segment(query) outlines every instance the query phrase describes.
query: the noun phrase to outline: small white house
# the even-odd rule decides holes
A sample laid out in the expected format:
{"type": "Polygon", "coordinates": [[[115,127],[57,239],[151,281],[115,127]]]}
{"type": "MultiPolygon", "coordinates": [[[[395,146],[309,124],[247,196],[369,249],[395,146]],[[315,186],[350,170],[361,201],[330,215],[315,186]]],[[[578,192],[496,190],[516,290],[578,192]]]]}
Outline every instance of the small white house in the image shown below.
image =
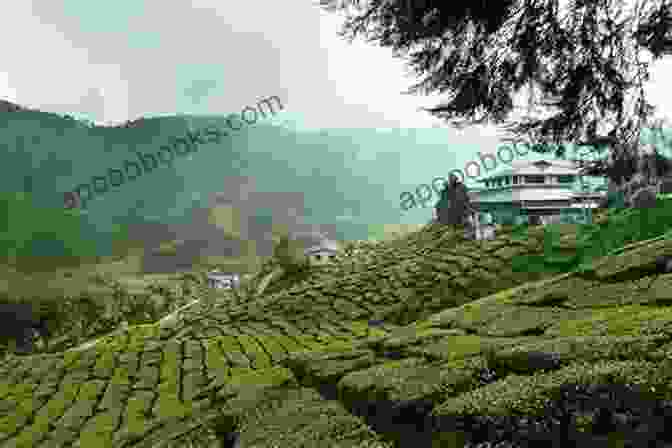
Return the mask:
{"type": "Polygon", "coordinates": [[[207,274],[208,281],[208,285],[213,288],[218,289],[231,289],[236,288],[240,286],[240,275],[236,273],[226,273],[218,271],[213,271],[207,274]]]}
{"type": "Polygon", "coordinates": [[[325,240],[316,245],[311,246],[305,249],[304,253],[311,265],[323,265],[335,261],[339,251],[338,245],[334,241],[325,240]]]}

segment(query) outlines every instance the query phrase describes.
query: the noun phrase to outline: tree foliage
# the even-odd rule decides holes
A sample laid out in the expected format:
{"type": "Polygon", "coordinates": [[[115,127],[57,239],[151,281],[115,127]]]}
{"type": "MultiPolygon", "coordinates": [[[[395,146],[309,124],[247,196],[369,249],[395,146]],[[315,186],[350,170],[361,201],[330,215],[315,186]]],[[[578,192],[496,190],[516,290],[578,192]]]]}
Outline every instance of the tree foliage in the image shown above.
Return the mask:
{"type": "Polygon", "coordinates": [[[672,2],[668,0],[637,0],[634,6],[624,0],[571,0],[561,5],[559,0],[477,0],[461,1],[425,0],[369,0],[366,5],[355,10],[339,0],[322,1],[326,10],[347,12],[346,21],[340,34],[351,41],[360,36],[383,47],[390,47],[396,56],[405,58],[420,81],[409,89],[409,93],[449,93],[448,101],[424,110],[457,126],[480,124],[503,125],[512,141],[529,141],[534,152],[552,152],[563,158],[567,142],[590,146],[599,151],[609,148],[624,159],[638,153],[641,130],[653,124],[654,107],[647,101],[643,86],[649,78],[649,64],[663,56],[672,54],[672,2]],[[513,102],[520,93],[527,93],[528,105],[524,114],[513,102]]]}
{"type": "MultiPolygon", "coordinates": [[[[2,227],[0,227],[0,260],[21,270],[31,271],[48,270],[63,266],[77,265],[81,263],[95,261],[100,254],[100,244],[92,238],[97,235],[88,228],[85,219],[79,211],[60,208],[48,208],[36,206],[30,193],[6,193],[0,193],[0,211],[2,227]]],[[[118,226],[111,237],[113,241],[120,241],[127,237],[127,233],[122,226],[118,226]]]]}
{"type": "Polygon", "coordinates": [[[454,185],[445,185],[441,192],[439,200],[436,205],[436,210],[437,222],[442,224],[457,225],[463,225],[467,222],[467,218],[472,210],[466,187],[461,183],[454,185]]]}
{"type": "Polygon", "coordinates": [[[307,269],[308,265],[308,261],[303,252],[303,249],[300,243],[293,239],[288,234],[284,234],[277,239],[274,245],[273,254],[273,258],[286,274],[295,274],[300,273],[307,269]]]}

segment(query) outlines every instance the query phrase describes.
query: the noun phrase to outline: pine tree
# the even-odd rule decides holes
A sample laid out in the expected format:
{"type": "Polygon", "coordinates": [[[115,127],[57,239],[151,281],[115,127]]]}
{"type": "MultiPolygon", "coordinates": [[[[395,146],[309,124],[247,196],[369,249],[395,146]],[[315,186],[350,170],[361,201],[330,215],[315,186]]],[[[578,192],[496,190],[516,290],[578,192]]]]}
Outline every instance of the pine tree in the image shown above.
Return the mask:
{"type": "MultiPolygon", "coordinates": [[[[558,0],[464,0],[449,1],[427,0],[368,0],[363,7],[352,8],[340,0],[322,0],[325,10],[346,12],[346,21],[340,34],[351,41],[358,37],[392,50],[396,56],[405,58],[420,80],[407,93],[447,93],[451,95],[444,103],[424,110],[457,126],[488,124],[503,125],[512,141],[526,143],[532,151],[564,157],[568,143],[590,147],[599,153],[609,150],[625,162],[628,176],[627,157],[641,152],[641,130],[656,128],[655,109],[647,100],[643,84],[648,80],[650,63],[672,54],[672,3],[668,0],[636,0],[634,7],[624,0],[575,0],[562,5],[558,0]],[[522,94],[529,96],[527,111],[520,109],[513,101],[522,94]],[[524,112],[523,118],[517,121],[512,118],[514,112],[524,112]]],[[[585,163],[601,174],[613,175],[607,169],[609,164],[585,163]]]]}

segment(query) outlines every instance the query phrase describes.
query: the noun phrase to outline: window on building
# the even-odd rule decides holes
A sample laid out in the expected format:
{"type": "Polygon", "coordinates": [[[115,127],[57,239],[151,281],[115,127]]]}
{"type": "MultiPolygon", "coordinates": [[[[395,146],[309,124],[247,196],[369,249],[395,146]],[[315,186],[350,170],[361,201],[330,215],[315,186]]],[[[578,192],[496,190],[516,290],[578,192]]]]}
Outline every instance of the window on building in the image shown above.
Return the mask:
{"type": "Polygon", "coordinates": [[[574,181],[574,176],[572,175],[560,175],[562,176],[558,176],[558,182],[561,183],[573,183],[574,181]]]}
{"type": "Polygon", "coordinates": [[[536,184],[543,184],[545,181],[545,176],[541,175],[533,175],[529,176],[524,176],[525,183],[536,184]]]}
{"type": "Polygon", "coordinates": [[[519,183],[519,176],[513,176],[513,183],[514,185],[519,183]]]}
{"type": "Polygon", "coordinates": [[[510,176],[506,176],[505,179],[505,183],[506,185],[510,185],[511,183],[511,178],[510,176]]]}

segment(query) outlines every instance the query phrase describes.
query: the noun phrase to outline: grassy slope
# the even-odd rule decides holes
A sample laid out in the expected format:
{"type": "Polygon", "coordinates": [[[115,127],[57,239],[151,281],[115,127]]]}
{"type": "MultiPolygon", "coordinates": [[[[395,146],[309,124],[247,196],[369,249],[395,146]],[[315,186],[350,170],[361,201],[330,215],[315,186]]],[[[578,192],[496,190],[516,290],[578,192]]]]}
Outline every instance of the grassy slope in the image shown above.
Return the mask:
{"type": "MultiPolygon", "coordinates": [[[[189,439],[202,446],[219,431],[240,430],[242,447],[305,446],[384,447],[413,431],[398,421],[395,430],[372,418],[361,405],[379,406],[379,416],[387,403],[425,402],[432,416],[514,414],[537,415],[555,399],[561,384],[603,382],[643,385],[661,398],[670,398],[670,366],[672,314],[669,310],[672,275],[662,276],[649,291],[641,291],[638,279],[609,284],[583,279],[572,273],[559,275],[543,269],[532,272],[512,268],[516,259],[544,254],[544,233],[532,230],[525,239],[505,235],[488,242],[461,242],[439,226],[431,226],[370,247],[364,253],[281,291],[248,302],[227,293],[211,294],[194,282],[189,293],[177,293],[181,300],[202,299],[169,324],[134,325],[88,349],[27,357],[9,357],[0,369],[0,395],[6,415],[0,414],[0,446],[37,446],[43,439],[61,447],[71,440],[85,446],[183,446],[189,439]],[[535,371],[525,354],[539,350],[559,353],[561,364],[554,371],[535,371]],[[498,376],[490,385],[477,382],[473,375],[486,366],[495,370],[498,376]],[[375,328],[366,323],[373,318],[385,321],[375,328]]],[[[594,271],[598,276],[611,275],[650,261],[655,255],[672,252],[672,242],[664,238],[595,260],[594,271]]],[[[426,435],[434,446],[457,447],[463,434],[440,428],[426,435]]],[[[560,235],[565,250],[572,250],[571,233],[560,235]]],[[[592,425],[588,414],[579,423],[588,431],[592,425]]],[[[424,442],[420,434],[415,434],[418,446],[424,442]]]]}

